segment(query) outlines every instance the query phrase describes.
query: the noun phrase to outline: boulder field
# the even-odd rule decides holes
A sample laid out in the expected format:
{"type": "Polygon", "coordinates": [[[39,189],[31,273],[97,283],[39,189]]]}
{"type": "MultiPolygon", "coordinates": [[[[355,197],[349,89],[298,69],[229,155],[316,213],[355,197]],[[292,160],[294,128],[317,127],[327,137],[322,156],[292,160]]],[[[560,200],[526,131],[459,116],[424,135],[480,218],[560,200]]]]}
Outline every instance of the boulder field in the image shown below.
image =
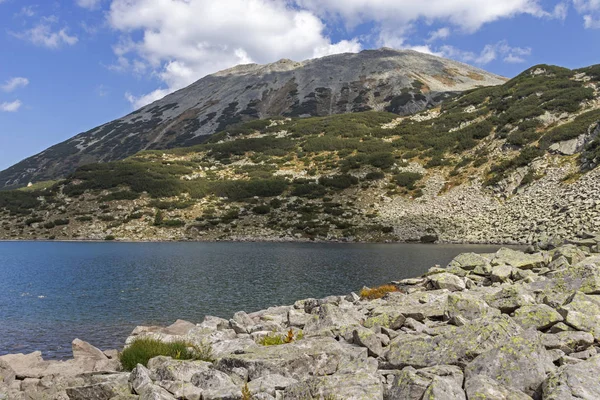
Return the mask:
{"type": "Polygon", "coordinates": [[[126,340],[127,346],[139,338],[151,338],[166,342],[183,341],[212,349],[212,362],[178,360],[163,356],[152,358],[147,366],[139,365],[131,372],[122,372],[117,351],[101,351],[79,339],[73,342],[74,359],[66,361],[44,361],[39,353],[0,356],[0,399],[20,400],[55,399],[67,400],[286,399],[492,400],[525,400],[600,399],[600,237],[589,235],[583,239],[564,244],[550,243],[526,252],[505,248],[491,254],[461,254],[444,267],[434,266],[423,277],[392,282],[392,290],[382,298],[369,300],[354,294],[301,300],[292,305],[275,307],[253,313],[237,312],[230,320],[208,316],[199,325],[180,320],[168,327],[137,327],[126,340]],[[265,346],[262,338],[277,335],[295,338],[288,343],[265,346]]]}

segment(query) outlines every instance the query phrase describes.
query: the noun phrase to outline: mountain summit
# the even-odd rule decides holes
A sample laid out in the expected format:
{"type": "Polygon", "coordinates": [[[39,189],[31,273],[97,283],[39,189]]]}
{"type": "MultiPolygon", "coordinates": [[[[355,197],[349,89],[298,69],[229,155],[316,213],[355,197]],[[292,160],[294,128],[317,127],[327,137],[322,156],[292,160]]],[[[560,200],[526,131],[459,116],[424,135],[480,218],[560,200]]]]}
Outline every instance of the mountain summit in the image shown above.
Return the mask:
{"type": "Polygon", "coordinates": [[[80,134],[0,172],[0,187],[21,186],[31,182],[50,180],[66,176],[79,166],[95,162],[107,162],[123,159],[142,150],[182,147],[204,142],[206,136],[223,130],[232,125],[250,120],[277,116],[294,117],[320,116],[370,110],[387,111],[402,115],[417,112],[437,104],[452,94],[478,87],[503,84],[506,79],[462,63],[413,51],[383,48],[378,50],[368,50],[355,54],[347,53],[299,62],[284,59],[268,65],[251,64],[238,66],[205,77],[185,88],[171,94],[124,117],[80,134]]]}

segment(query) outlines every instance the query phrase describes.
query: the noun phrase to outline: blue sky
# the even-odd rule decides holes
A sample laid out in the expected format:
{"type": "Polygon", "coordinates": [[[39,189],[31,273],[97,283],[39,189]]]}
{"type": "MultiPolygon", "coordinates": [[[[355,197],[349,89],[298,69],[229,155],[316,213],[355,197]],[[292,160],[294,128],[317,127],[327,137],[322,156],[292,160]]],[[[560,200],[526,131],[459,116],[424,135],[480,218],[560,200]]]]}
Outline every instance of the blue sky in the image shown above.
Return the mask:
{"type": "Polygon", "coordinates": [[[600,63],[600,0],[236,0],[35,0],[0,0],[0,170],[63,140],[128,113],[134,109],[189,84],[205,75],[241,63],[267,63],[283,58],[299,60],[340,52],[382,47],[411,48],[463,61],[510,78],[533,64],[546,63],[575,68],[600,63]]]}

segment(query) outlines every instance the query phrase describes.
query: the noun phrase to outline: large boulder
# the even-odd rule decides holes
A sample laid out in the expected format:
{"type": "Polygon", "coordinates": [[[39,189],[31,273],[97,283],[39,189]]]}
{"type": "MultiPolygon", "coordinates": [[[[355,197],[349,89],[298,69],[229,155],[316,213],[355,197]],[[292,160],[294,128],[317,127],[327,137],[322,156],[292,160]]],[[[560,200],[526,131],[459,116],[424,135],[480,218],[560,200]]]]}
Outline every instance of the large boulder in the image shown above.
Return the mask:
{"type": "Polygon", "coordinates": [[[14,381],[16,376],[15,372],[12,368],[6,361],[0,360],[0,385],[3,384],[7,386],[10,386],[14,381]]]}
{"type": "Polygon", "coordinates": [[[489,259],[481,255],[474,253],[463,253],[454,258],[449,264],[448,267],[449,268],[457,267],[468,271],[472,271],[477,267],[487,265],[490,263],[489,259]]]}
{"type": "Polygon", "coordinates": [[[529,269],[539,268],[543,267],[545,262],[544,255],[540,253],[530,254],[526,254],[522,252],[506,248],[501,248],[495,255],[491,262],[492,265],[509,265],[516,268],[529,269]]]}
{"type": "Polygon", "coordinates": [[[542,343],[539,332],[528,330],[517,336],[512,337],[499,346],[480,355],[467,365],[465,372],[467,381],[481,375],[487,376],[504,386],[521,391],[528,395],[532,396],[537,393],[547,374],[555,370],[552,358],[542,343]]]}
{"type": "Polygon", "coordinates": [[[232,400],[241,398],[241,389],[237,387],[228,375],[218,370],[211,369],[195,374],[192,378],[191,383],[202,390],[202,398],[206,400],[219,399],[230,399],[232,400]]]}
{"type": "Polygon", "coordinates": [[[383,346],[381,340],[376,333],[369,329],[365,328],[357,327],[353,332],[353,343],[363,347],[367,348],[369,355],[375,357],[380,357],[383,353],[383,346]]]}
{"type": "Polygon", "coordinates": [[[409,366],[416,368],[421,368],[445,364],[454,364],[465,363],[511,338],[520,334],[522,330],[511,318],[505,315],[501,315],[477,319],[461,327],[454,327],[444,334],[433,337],[425,335],[401,335],[391,341],[386,358],[388,363],[394,368],[402,368],[409,366]]]}
{"type": "Polygon", "coordinates": [[[216,366],[220,371],[230,372],[235,368],[245,368],[248,372],[249,379],[253,380],[265,375],[278,374],[302,381],[313,375],[330,375],[334,373],[352,373],[363,370],[368,369],[367,349],[339,342],[332,338],[308,338],[288,344],[276,346],[260,346],[250,349],[245,354],[230,354],[217,361],[216,366]]]}
{"type": "Polygon", "coordinates": [[[298,380],[277,374],[272,374],[270,375],[266,375],[251,381],[248,384],[248,388],[251,394],[255,395],[261,393],[266,393],[272,396],[276,396],[276,391],[284,390],[289,387],[298,383],[298,380]]]}
{"type": "Polygon", "coordinates": [[[487,400],[485,399],[496,400],[532,400],[532,397],[519,390],[506,386],[485,375],[478,375],[473,377],[472,377],[465,382],[465,389],[468,399],[487,400]]]}
{"type": "Polygon", "coordinates": [[[448,314],[450,318],[461,316],[468,320],[472,320],[488,316],[496,315],[500,315],[500,310],[491,307],[478,295],[468,292],[463,292],[459,293],[453,293],[448,296],[447,307],[448,314]]]}
{"type": "Polygon", "coordinates": [[[581,331],[588,332],[592,334],[596,340],[600,340],[600,296],[587,295],[580,292],[576,292],[567,300],[566,304],[561,307],[559,311],[564,317],[567,324],[581,331]]]}
{"type": "Polygon", "coordinates": [[[434,287],[438,289],[446,289],[452,292],[461,291],[466,289],[465,281],[461,278],[453,274],[449,273],[438,273],[440,274],[435,274],[430,277],[430,280],[434,287]]]}
{"type": "Polygon", "coordinates": [[[571,365],[565,365],[561,367],[547,378],[543,384],[543,400],[595,400],[600,399],[600,356],[596,356],[586,361],[571,365]]]}
{"type": "Polygon", "coordinates": [[[286,388],[283,398],[287,400],[322,399],[334,398],[334,399],[357,400],[383,400],[383,385],[378,377],[372,374],[361,372],[354,374],[336,374],[328,376],[316,376],[286,388]]]}
{"type": "Polygon", "coordinates": [[[526,288],[519,284],[505,284],[497,293],[488,295],[484,298],[490,306],[498,309],[505,313],[510,313],[523,306],[535,304],[536,300],[532,293],[527,290],[526,288]]]}
{"type": "Polygon", "coordinates": [[[91,384],[90,385],[67,388],[66,392],[70,400],[107,400],[122,395],[128,395],[131,393],[128,381],[129,375],[128,373],[120,373],[122,374],[106,375],[102,377],[102,382],[91,384]]]}
{"type": "Polygon", "coordinates": [[[191,382],[193,375],[207,370],[212,368],[212,363],[201,361],[195,361],[173,360],[171,357],[160,356],[151,359],[148,363],[148,367],[152,372],[155,380],[162,381],[168,381],[191,382]]]}
{"type": "Polygon", "coordinates": [[[350,335],[356,326],[360,326],[360,316],[347,311],[331,303],[327,303],[320,306],[317,313],[313,313],[303,329],[306,336],[330,336],[335,337],[339,335],[343,336],[350,335]]]}
{"type": "Polygon", "coordinates": [[[386,394],[386,399],[393,400],[399,400],[444,399],[452,400],[457,399],[466,399],[462,389],[462,385],[464,377],[461,369],[455,366],[438,365],[437,366],[419,369],[417,370],[411,367],[406,367],[399,373],[395,375],[393,382],[386,394]]]}
{"type": "Polygon", "coordinates": [[[528,305],[521,307],[515,311],[513,319],[525,329],[533,328],[539,330],[544,330],[558,323],[563,321],[563,317],[554,309],[544,304],[537,304],[533,305],[528,305]]]}

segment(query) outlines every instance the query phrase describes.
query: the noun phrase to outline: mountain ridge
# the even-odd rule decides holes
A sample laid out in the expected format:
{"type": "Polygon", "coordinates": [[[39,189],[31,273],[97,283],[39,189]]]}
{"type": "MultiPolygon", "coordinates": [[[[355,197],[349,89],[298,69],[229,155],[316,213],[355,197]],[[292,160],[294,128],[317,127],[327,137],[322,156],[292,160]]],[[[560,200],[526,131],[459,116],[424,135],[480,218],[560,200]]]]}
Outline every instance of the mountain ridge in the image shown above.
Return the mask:
{"type": "Polygon", "coordinates": [[[357,54],[349,53],[298,62],[283,60],[268,65],[250,64],[234,67],[205,77],[192,84],[123,117],[77,135],[20,162],[0,173],[0,187],[24,186],[28,183],[65,177],[79,166],[95,162],[105,162],[119,160],[146,149],[165,149],[192,145],[203,142],[207,136],[244,121],[279,116],[301,117],[329,115],[367,110],[390,111],[401,115],[416,112],[436,105],[452,93],[482,86],[501,84],[506,79],[462,63],[408,50],[383,49],[367,50],[357,54]]]}

